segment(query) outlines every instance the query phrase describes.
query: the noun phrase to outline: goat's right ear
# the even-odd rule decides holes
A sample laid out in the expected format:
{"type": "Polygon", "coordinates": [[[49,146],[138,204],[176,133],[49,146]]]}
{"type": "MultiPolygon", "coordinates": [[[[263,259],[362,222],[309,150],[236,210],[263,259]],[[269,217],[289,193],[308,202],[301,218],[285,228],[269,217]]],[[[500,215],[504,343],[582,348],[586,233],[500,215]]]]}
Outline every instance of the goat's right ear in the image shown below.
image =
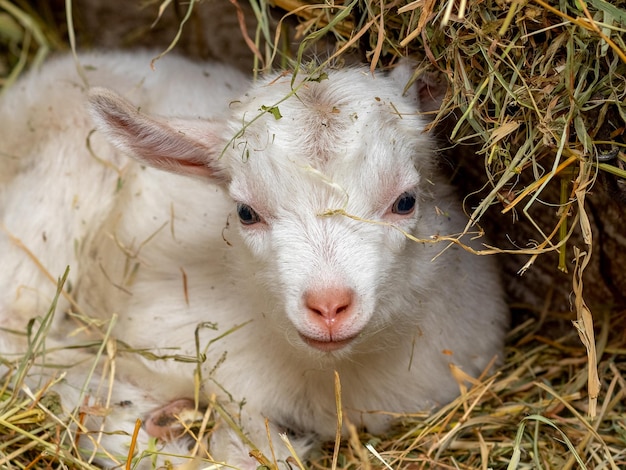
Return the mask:
{"type": "Polygon", "coordinates": [[[226,182],[229,178],[219,160],[224,145],[222,136],[225,124],[215,121],[195,119],[194,120],[180,119],[165,120],[147,116],[123,98],[110,90],[102,88],[93,88],[89,94],[89,99],[91,115],[99,130],[104,132],[110,142],[119,149],[145,164],[160,169],[179,174],[226,182]]]}
{"type": "Polygon", "coordinates": [[[418,102],[418,107],[421,112],[430,114],[434,116],[440,108],[448,89],[448,85],[444,76],[435,72],[423,73],[417,77],[414,65],[410,60],[406,59],[400,62],[391,72],[390,76],[409,96],[418,102]]]}

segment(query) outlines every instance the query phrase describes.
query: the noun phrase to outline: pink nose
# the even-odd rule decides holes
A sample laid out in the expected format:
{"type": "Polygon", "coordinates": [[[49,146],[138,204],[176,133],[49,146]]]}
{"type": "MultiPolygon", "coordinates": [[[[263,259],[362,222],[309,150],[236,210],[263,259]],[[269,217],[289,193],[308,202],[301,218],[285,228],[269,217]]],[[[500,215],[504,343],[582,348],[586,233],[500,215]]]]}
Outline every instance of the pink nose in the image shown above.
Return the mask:
{"type": "Polygon", "coordinates": [[[308,311],[309,320],[317,324],[330,332],[338,328],[345,318],[349,318],[352,312],[353,298],[353,290],[346,288],[336,288],[331,288],[312,290],[305,293],[304,297],[305,305],[308,311]]]}

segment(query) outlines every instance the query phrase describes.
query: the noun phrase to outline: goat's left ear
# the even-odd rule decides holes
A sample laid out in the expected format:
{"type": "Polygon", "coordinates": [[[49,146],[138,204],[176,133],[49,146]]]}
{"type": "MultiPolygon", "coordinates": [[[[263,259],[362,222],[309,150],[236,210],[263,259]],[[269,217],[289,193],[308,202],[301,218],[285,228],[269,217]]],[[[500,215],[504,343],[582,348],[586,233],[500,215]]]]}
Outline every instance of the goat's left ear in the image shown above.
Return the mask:
{"type": "Polygon", "coordinates": [[[404,91],[405,95],[413,99],[417,104],[419,111],[426,113],[432,113],[433,117],[440,108],[447,91],[448,87],[445,77],[439,76],[435,73],[426,73],[416,76],[415,65],[408,60],[403,60],[391,70],[390,76],[398,85],[404,91]]]}
{"type": "Polygon", "coordinates": [[[229,178],[219,160],[224,145],[222,136],[225,126],[223,122],[195,119],[175,119],[169,120],[154,118],[141,113],[138,109],[116,93],[104,88],[93,88],[88,95],[91,115],[99,130],[104,132],[111,144],[146,165],[174,173],[214,180],[221,182],[227,182],[229,178]]]}

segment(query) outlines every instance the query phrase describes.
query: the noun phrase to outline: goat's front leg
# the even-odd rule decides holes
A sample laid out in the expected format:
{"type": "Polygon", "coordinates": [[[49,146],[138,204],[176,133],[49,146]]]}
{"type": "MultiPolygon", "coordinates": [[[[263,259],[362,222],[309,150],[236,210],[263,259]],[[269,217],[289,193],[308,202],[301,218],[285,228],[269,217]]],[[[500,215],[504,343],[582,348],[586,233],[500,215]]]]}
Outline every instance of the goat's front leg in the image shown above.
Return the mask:
{"type": "MultiPolygon", "coordinates": [[[[243,470],[254,470],[261,465],[274,466],[274,458],[279,468],[290,468],[287,460],[293,460],[293,456],[281,438],[281,434],[287,435],[297,457],[304,460],[316,442],[314,434],[299,435],[268,422],[266,427],[266,420],[261,413],[254,413],[249,410],[244,410],[236,417],[222,410],[215,413],[215,423],[210,435],[210,454],[214,459],[243,470]]],[[[149,435],[165,442],[189,440],[193,433],[190,428],[197,428],[205,417],[205,410],[196,406],[192,399],[185,398],[175,400],[153,410],[145,417],[144,428],[149,435]]]]}

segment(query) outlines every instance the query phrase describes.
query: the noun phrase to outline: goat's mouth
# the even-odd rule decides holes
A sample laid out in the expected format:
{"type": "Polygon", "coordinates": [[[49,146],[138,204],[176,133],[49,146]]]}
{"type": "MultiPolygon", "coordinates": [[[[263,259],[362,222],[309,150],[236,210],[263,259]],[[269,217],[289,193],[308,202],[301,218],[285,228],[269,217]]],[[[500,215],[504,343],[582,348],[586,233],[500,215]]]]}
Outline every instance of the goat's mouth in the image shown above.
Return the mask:
{"type": "Polygon", "coordinates": [[[344,339],[337,340],[330,338],[321,340],[319,339],[312,338],[301,333],[299,333],[302,340],[308,345],[314,348],[324,352],[331,352],[339,350],[347,346],[359,335],[355,335],[344,339]]]}

